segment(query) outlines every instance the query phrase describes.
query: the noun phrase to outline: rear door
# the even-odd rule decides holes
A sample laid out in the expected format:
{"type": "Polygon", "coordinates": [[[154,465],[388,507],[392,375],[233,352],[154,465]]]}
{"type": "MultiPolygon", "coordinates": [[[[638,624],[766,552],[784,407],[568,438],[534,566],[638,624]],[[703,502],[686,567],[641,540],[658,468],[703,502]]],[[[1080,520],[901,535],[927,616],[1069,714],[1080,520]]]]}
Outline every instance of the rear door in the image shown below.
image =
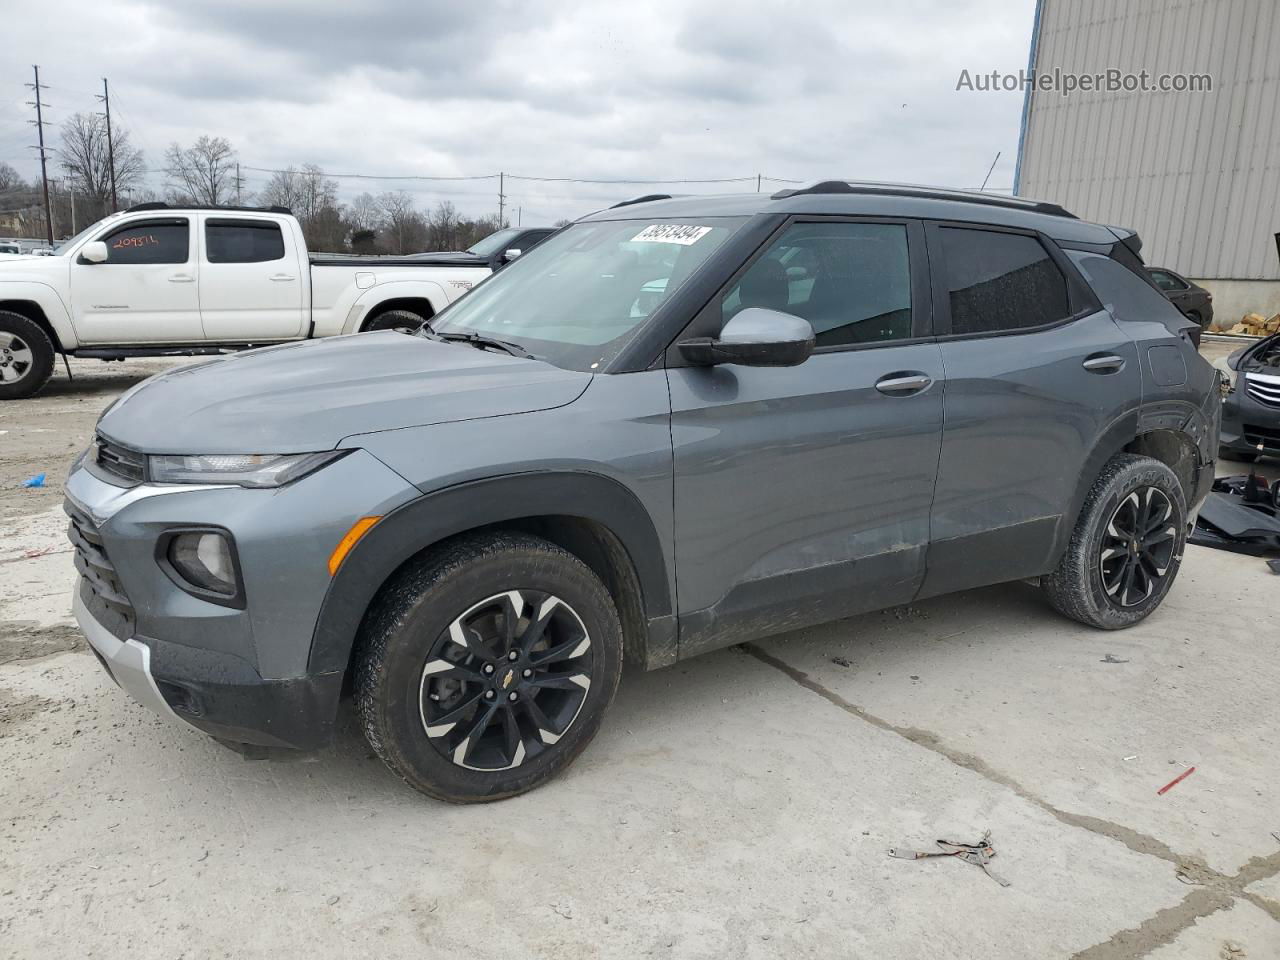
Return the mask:
{"type": "Polygon", "coordinates": [[[276,217],[201,215],[202,239],[199,292],[204,337],[211,342],[246,343],[299,338],[306,333],[305,286],[309,277],[307,260],[296,247],[288,223],[276,217]]]}
{"type": "Polygon", "coordinates": [[[1041,574],[1051,568],[1057,545],[1067,533],[1076,492],[1094,466],[1090,459],[1096,443],[1109,428],[1134,415],[1141,402],[1141,381],[1135,346],[1103,308],[1059,248],[1035,232],[965,224],[932,223],[928,228],[939,338],[946,375],[943,434],[924,596],[1041,574]]]}
{"type": "Polygon", "coordinates": [[[109,259],[100,263],[92,263],[77,255],[70,269],[72,308],[78,340],[87,345],[174,344],[202,341],[203,337],[199,308],[193,217],[173,216],[136,220],[109,228],[92,239],[105,242],[109,259]]]}
{"type": "Polygon", "coordinates": [[[724,365],[709,368],[681,366],[677,349],[668,353],[674,455],[675,531],[681,657],[749,638],[904,602],[914,595],[921,582],[942,427],[942,369],[939,346],[929,338],[930,296],[922,226],[907,220],[793,220],[705,309],[685,336],[715,334],[738,309],[763,306],[806,318],[816,330],[817,351],[801,366],[777,368],[724,365]]]}

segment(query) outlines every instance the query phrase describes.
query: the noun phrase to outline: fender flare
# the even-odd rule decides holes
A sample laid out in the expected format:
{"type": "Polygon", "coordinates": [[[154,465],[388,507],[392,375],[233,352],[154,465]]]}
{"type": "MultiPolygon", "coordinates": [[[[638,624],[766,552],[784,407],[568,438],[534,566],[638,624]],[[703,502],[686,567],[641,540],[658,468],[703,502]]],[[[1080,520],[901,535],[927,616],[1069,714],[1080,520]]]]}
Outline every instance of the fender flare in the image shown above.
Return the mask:
{"type": "Polygon", "coordinates": [[[672,594],[664,551],[651,517],[636,496],[619,482],[595,473],[551,471],[500,476],[461,483],[420,497],[394,510],[371,529],[350,552],[330,584],[319,613],[308,660],[309,674],[346,670],[357,631],[371,602],[387,579],[410,558],[442,540],[478,527],[546,515],[569,516],[598,523],[612,532],[627,553],[640,587],[643,616],[650,621],[672,615],[672,594]]]}
{"type": "Polygon", "coordinates": [[[6,280],[0,281],[0,301],[24,301],[35,303],[42,311],[56,337],[55,349],[72,350],[79,345],[68,307],[56,289],[45,281],[29,280],[6,280]]]}
{"type": "Polygon", "coordinates": [[[377,284],[356,296],[346,311],[342,334],[357,333],[364,320],[378,305],[389,300],[417,297],[428,300],[436,314],[444,309],[450,302],[443,288],[437,281],[416,280],[398,280],[377,284]]]}
{"type": "Polygon", "coordinates": [[[1119,453],[1138,436],[1141,413],[1140,409],[1135,408],[1122,415],[1103,431],[1083,463],[1076,489],[1067,510],[1059,525],[1050,557],[1051,563],[1050,570],[1057,565],[1067,548],[1087,496],[1106,463],[1119,453]]]}

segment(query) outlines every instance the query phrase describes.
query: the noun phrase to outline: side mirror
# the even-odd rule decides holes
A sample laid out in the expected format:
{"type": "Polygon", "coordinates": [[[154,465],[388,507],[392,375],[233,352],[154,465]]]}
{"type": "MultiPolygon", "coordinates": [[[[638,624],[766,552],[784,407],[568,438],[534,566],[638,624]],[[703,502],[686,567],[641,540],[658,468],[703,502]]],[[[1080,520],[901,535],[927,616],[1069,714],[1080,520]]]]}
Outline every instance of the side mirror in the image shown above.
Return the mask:
{"type": "Polygon", "coordinates": [[[678,346],[683,356],[696,365],[708,366],[725,363],[749,366],[793,366],[803,363],[811,354],[815,345],[815,333],[807,320],[784,312],[758,307],[751,307],[742,310],[729,320],[716,338],[695,338],[681,342],[678,346]]]}
{"type": "Polygon", "coordinates": [[[504,251],[504,259],[508,261],[514,260],[522,255],[522,250],[517,248],[512,248],[504,251]]]}
{"type": "Polygon", "coordinates": [[[90,263],[102,263],[107,261],[109,257],[107,245],[102,241],[93,241],[86,244],[81,248],[80,257],[83,261],[90,263]]]}

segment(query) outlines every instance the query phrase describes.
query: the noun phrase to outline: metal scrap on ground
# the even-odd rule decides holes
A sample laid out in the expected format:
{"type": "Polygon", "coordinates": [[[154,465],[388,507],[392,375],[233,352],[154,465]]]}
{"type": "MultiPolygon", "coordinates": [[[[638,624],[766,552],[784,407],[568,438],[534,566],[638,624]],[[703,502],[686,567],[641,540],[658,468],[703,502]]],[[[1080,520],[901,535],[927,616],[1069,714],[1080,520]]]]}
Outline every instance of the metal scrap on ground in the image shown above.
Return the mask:
{"type": "Polygon", "coordinates": [[[992,871],[989,866],[996,853],[990,843],[990,832],[988,829],[979,842],[972,844],[958,843],[941,839],[934,841],[940,849],[936,851],[917,851],[899,847],[893,847],[888,851],[890,857],[912,860],[943,857],[954,857],[979,867],[990,877],[1002,886],[1009,886],[1010,882],[992,871]]]}

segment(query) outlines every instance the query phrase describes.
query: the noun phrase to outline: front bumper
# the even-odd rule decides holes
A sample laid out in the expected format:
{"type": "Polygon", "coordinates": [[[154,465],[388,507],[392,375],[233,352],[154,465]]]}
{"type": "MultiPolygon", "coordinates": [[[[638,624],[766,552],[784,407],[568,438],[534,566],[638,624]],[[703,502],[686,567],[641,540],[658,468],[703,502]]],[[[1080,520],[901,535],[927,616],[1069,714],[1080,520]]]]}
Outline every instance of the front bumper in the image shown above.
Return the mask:
{"type": "Polygon", "coordinates": [[[418,492],[369,454],[359,451],[286,487],[260,491],[226,486],[116,486],[78,466],[65,485],[75,562],[80,575],[73,600],[73,614],[107,672],[131,697],[153,710],[229,743],[312,751],[330,742],[344,672],[310,664],[311,641],[329,581],[328,554],[359,515],[386,513],[418,492]],[[194,595],[162,567],[159,546],[173,530],[215,524],[233,537],[246,595],[243,608],[222,605],[194,595]]]}
{"type": "Polygon", "coordinates": [[[1221,448],[1232,452],[1280,456],[1280,406],[1262,402],[1252,395],[1247,386],[1249,379],[1261,380],[1268,385],[1273,381],[1280,383],[1276,378],[1239,373],[1235,390],[1228,394],[1222,406],[1221,448]]]}

